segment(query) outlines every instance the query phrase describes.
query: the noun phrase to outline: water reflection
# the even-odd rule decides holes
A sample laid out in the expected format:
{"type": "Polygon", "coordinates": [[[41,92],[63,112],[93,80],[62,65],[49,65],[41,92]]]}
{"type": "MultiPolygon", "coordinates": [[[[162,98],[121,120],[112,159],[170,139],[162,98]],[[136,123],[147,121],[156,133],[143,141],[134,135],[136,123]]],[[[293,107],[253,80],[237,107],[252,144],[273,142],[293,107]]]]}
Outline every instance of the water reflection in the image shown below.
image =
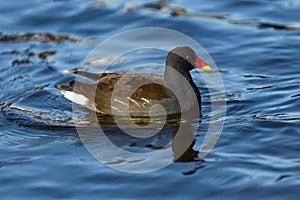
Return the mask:
{"type": "MultiPolygon", "coordinates": [[[[92,124],[77,127],[81,140],[83,143],[94,157],[104,164],[113,168],[125,171],[132,171],[137,170],[137,172],[152,171],[153,168],[162,168],[173,162],[185,162],[200,161],[197,159],[198,151],[194,150],[193,147],[195,143],[195,136],[197,132],[196,128],[200,120],[183,121],[179,118],[172,118],[168,119],[166,124],[160,129],[161,125],[159,120],[151,122],[151,126],[144,126],[149,124],[149,119],[136,118],[130,119],[138,125],[138,128],[134,129],[130,129],[131,133],[127,133],[121,128],[116,126],[115,122],[111,116],[107,116],[97,115],[97,122],[92,120],[85,120],[92,122],[92,124]],[[131,135],[140,135],[143,137],[134,137],[131,135]],[[101,126],[96,126],[96,123],[101,126]]],[[[126,126],[126,119],[124,119],[124,123],[126,126]]]]}

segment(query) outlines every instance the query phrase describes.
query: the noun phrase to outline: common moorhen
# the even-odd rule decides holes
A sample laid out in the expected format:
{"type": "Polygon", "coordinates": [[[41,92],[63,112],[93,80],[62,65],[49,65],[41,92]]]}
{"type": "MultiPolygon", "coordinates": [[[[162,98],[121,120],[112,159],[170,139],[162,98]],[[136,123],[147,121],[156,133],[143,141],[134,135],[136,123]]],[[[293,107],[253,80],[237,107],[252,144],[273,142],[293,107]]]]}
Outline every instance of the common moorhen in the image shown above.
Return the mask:
{"type": "MultiPolygon", "coordinates": [[[[112,115],[121,115],[125,112],[129,112],[132,117],[144,117],[149,116],[149,108],[158,103],[163,106],[167,115],[174,115],[194,109],[196,103],[201,108],[201,98],[200,93],[191,76],[190,71],[196,67],[206,70],[211,70],[210,66],[200,59],[190,47],[184,46],[175,48],[168,53],[164,75],[164,77],[153,74],[134,74],[104,73],[98,74],[81,71],[73,71],[72,73],[80,75],[95,81],[94,83],[86,83],[78,81],[71,81],[69,85],[56,85],[56,88],[68,99],[78,104],[81,104],[94,111],[101,114],[112,115]],[[184,108],[180,107],[175,93],[179,93],[185,97],[185,104],[184,108]],[[189,101],[191,94],[191,87],[198,101],[189,101]],[[187,82],[181,81],[183,76],[187,82]]],[[[159,115],[162,113],[158,112],[153,114],[159,115]]]]}

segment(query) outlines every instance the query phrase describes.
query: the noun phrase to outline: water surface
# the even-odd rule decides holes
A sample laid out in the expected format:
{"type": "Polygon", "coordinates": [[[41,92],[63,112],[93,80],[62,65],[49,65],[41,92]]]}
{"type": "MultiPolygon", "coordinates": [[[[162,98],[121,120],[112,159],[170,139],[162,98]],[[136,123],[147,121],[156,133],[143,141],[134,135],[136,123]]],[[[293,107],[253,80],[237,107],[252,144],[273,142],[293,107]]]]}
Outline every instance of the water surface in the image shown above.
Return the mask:
{"type": "MultiPolygon", "coordinates": [[[[300,70],[299,65],[300,29],[299,18],[300,4],[298,0],[256,1],[238,1],[214,2],[203,0],[193,3],[181,0],[165,1],[165,4],[152,1],[61,1],[37,0],[27,1],[1,2],[0,15],[0,120],[0,149],[0,178],[1,182],[0,193],[2,199],[63,198],[141,199],[167,198],[178,199],[186,198],[197,199],[244,198],[295,199],[299,196],[300,172],[299,146],[300,104],[300,70]],[[117,171],[100,163],[92,157],[82,144],[75,129],[71,102],[65,99],[55,88],[55,84],[66,84],[75,77],[61,73],[61,71],[79,67],[86,56],[99,42],[117,33],[134,28],[156,26],[173,29],[188,35],[201,44],[210,54],[221,71],[226,90],[226,94],[227,108],[226,122],[221,136],[212,153],[206,157],[206,162],[176,162],[165,168],[154,172],[143,174],[133,174],[117,171]]],[[[196,139],[195,149],[199,148],[210,119],[210,98],[202,78],[197,78],[203,101],[203,118],[196,139]]],[[[151,145],[159,145],[160,140],[153,140],[139,146],[122,144],[125,138],[121,135],[119,141],[125,149],[141,151],[153,150],[151,145]]],[[[119,67],[141,62],[144,57],[139,57],[132,61],[123,63],[119,67]]],[[[152,61],[163,61],[165,55],[155,54],[152,61]]],[[[120,133],[114,129],[110,132],[120,133]]]]}

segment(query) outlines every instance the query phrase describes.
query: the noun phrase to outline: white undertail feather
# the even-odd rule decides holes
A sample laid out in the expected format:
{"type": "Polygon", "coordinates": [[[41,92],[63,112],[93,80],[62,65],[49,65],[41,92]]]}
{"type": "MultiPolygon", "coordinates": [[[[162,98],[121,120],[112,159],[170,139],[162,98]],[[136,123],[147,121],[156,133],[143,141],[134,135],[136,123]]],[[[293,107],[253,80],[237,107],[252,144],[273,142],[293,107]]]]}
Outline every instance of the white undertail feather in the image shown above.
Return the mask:
{"type": "Polygon", "coordinates": [[[61,94],[63,94],[65,98],[75,103],[86,107],[94,111],[102,113],[100,112],[102,111],[100,111],[95,107],[94,103],[83,95],[76,93],[72,91],[70,91],[60,90],[61,94]]]}
{"type": "Polygon", "coordinates": [[[90,100],[88,99],[84,96],[80,94],[76,93],[72,91],[68,91],[63,90],[59,91],[63,94],[65,98],[77,104],[79,104],[85,106],[90,103],[90,100]]]}
{"type": "Polygon", "coordinates": [[[74,72],[74,70],[62,70],[61,73],[64,74],[73,74],[74,72]]]}

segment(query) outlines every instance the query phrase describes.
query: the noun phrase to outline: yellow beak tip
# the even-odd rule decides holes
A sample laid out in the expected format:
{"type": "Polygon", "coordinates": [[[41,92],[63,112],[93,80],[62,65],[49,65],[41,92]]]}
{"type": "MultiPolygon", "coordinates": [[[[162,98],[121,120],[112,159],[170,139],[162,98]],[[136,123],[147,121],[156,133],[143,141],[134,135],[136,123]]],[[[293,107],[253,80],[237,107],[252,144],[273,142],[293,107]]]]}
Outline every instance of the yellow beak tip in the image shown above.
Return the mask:
{"type": "Polygon", "coordinates": [[[210,66],[208,65],[205,66],[201,68],[204,70],[205,70],[209,71],[212,70],[210,66]]]}

